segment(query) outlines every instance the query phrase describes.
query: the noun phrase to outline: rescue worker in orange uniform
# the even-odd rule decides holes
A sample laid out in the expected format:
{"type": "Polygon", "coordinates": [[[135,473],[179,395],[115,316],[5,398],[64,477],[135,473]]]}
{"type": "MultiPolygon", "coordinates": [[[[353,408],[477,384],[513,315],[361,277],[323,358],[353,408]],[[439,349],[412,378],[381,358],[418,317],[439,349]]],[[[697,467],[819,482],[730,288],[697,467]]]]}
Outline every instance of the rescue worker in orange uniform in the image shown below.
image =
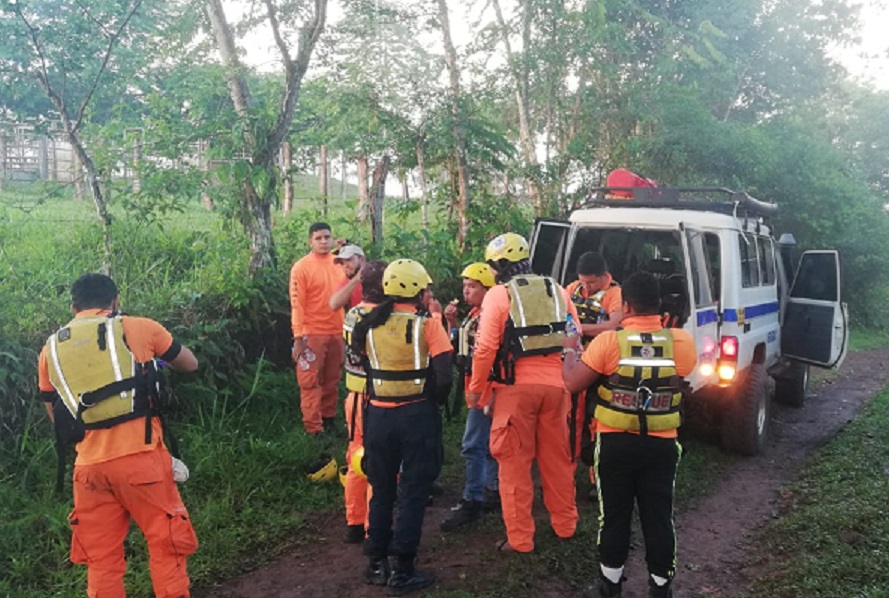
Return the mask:
{"type": "Polygon", "coordinates": [[[638,507],[646,548],[650,598],[671,598],[676,555],[673,509],[675,477],[682,450],[677,438],[684,377],[692,373],[698,356],[692,336],[682,329],[663,329],[660,316],[660,294],[658,282],[649,273],[637,272],[624,281],[622,329],[602,333],[593,340],[578,359],[577,339],[566,339],[563,377],[568,389],[574,392],[589,388],[596,401],[595,417],[598,421],[595,450],[595,465],[601,514],[598,541],[600,578],[582,594],[586,598],[617,598],[621,596],[623,567],[628,554],[631,522],[635,502],[638,507]]]}
{"type": "Polygon", "coordinates": [[[306,433],[317,436],[324,431],[333,432],[343,360],[342,328],[344,317],[343,309],[331,309],[329,299],[347,279],[341,268],[334,263],[334,257],[331,253],[334,243],[329,224],[315,221],[309,228],[310,253],[295,263],[290,272],[289,290],[292,314],[293,349],[292,354],[296,369],[303,423],[306,433]]]}
{"type": "Polygon", "coordinates": [[[416,569],[415,563],[427,501],[442,464],[442,452],[440,407],[446,402],[452,380],[452,346],[440,320],[429,316],[422,302],[431,281],[424,267],[412,259],[399,259],[389,264],[383,275],[383,288],[386,299],[363,317],[353,328],[351,346],[365,355],[369,398],[364,417],[364,443],[366,472],[374,493],[370,502],[369,525],[363,552],[370,560],[364,576],[365,583],[386,586],[388,596],[400,596],[434,584],[434,574],[416,569]],[[398,515],[393,524],[393,511],[397,495],[398,515]],[[390,566],[389,554],[395,560],[390,566]]]}
{"type": "MultiPolygon", "coordinates": [[[[441,531],[451,531],[481,518],[487,510],[499,507],[499,485],[497,463],[490,454],[490,439],[491,419],[483,412],[486,402],[483,398],[478,406],[469,407],[462,442],[461,454],[466,463],[466,479],[461,502],[455,507],[441,523],[441,531]]],[[[456,350],[455,361],[464,378],[461,382],[467,385],[471,378],[472,353],[475,342],[482,302],[488,290],[496,285],[494,274],[488,265],[480,262],[468,265],[461,273],[463,280],[463,298],[471,308],[461,325],[457,324],[457,300],[452,301],[444,311],[456,350]]]]}
{"type": "Polygon", "coordinates": [[[187,467],[172,458],[165,445],[158,411],[160,398],[157,389],[156,359],[163,360],[173,370],[188,372],[197,370],[198,362],[190,350],[178,343],[162,325],[150,319],[118,315],[118,290],[112,279],[102,274],[84,274],[73,283],[71,306],[75,318],[51,336],[39,356],[37,381],[51,418],[65,440],[77,442],[73,481],[74,508],[69,517],[72,534],[71,562],[87,565],[88,595],[101,598],[125,598],[124,576],[126,569],[124,546],[132,518],[145,536],[150,556],[150,570],[155,595],[159,598],[189,597],[189,579],[186,569],[187,557],[197,549],[197,539],[174,480],[174,460],[177,480],[187,479],[187,467]]]}
{"type": "Polygon", "coordinates": [[[347,396],[345,400],[345,415],[349,438],[346,454],[346,471],[344,485],[344,494],[347,528],[344,540],[348,543],[359,543],[364,540],[367,521],[367,505],[370,498],[370,489],[365,472],[356,472],[352,464],[353,456],[363,444],[363,414],[367,400],[366,387],[367,383],[363,355],[352,348],[350,344],[355,325],[378,304],[384,301],[382,282],[383,273],[388,264],[384,261],[372,261],[364,264],[360,272],[363,300],[347,313],[343,327],[346,357],[345,363],[347,396]]]}
{"type": "Polygon", "coordinates": [[[565,291],[554,279],[531,274],[528,242],[517,234],[507,233],[494,238],[486,247],[485,258],[495,273],[498,285],[488,291],[483,301],[472,364],[472,374],[467,399],[472,408],[478,405],[493,368],[495,376],[490,407],[493,411],[490,449],[499,466],[500,499],[508,538],[499,548],[525,553],[534,550],[534,528],[532,510],[534,491],[531,475],[532,462],[536,459],[542,480],[544,502],[549,512],[552,527],[559,538],[571,538],[575,532],[578,515],[575,503],[574,469],[567,424],[571,398],[562,380],[560,354],[567,315],[578,316],[565,291]]]}
{"type": "MultiPolygon", "coordinates": [[[[622,299],[620,286],[613,280],[604,257],[599,253],[587,252],[579,256],[576,267],[578,279],[567,286],[566,290],[577,310],[584,347],[599,333],[618,328],[622,315],[622,299]]],[[[595,435],[595,421],[592,417],[593,404],[588,404],[585,391],[572,394],[573,434],[575,455],[579,455],[585,463],[592,466],[592,439],[595,435]]],[[[595,486],[595,475],[590,466],[590,480],[595,486]]],[[[595,497],[595,488],[589,493],[592,501],[595,497]]]]}

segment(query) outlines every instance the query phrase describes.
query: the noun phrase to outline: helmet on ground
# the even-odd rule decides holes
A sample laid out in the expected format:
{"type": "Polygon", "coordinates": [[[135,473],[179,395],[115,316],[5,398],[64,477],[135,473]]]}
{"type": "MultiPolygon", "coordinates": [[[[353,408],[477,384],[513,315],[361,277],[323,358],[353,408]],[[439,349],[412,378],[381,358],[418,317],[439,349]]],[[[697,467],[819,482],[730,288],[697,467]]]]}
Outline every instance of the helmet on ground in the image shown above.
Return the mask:
{"type": "Polygon", "coordinates": [[[462,279],[463,278],[474,280],[478,282],[487,288],[495,287],[495,277],[493,272],[487,263],[480,262],[476,262],[465,267],[461,274],[462,279]]]}
{"type": "Polygon", "coordinates": [[[345,489],[346,483],[346,478],[348,471],[348,465],[344,465],[339,467],[338,471],[338,475],[340,483],[345,489]]]}
{"type": "Polygon", "coordinates": [[[504,233],[490,241],[485,250],[485,261],[490,263],[505,260],[509,262],[518,262],[529,257],[530,253],[529,248],[529,244],[525,238],[515,233],[504,233]]]}
{"type": "Polygon", "coordinates": [[[364,446],[360,446],[352,452],[350,463],[352,471],[363,478],[367,477],[365,469],[365,451],[364,446]]]}
{"type": "Polygon", "coordinates": [[[385,295],[392,297],[413,298],[426,288],[432,281],[422,264],[414,260],[408,259],[399,259],[394,261],[385,269],[383,277],[383,290],[385,295]]]}
{"type": "Polygon", "coordinates": [[[306,468],[306,476],[310,481],[317,482],[323,482],[335,479],[337,475],[338,467],[336,460],[331,456],[327,454],[322,454],[318,459],[306,468]]]}

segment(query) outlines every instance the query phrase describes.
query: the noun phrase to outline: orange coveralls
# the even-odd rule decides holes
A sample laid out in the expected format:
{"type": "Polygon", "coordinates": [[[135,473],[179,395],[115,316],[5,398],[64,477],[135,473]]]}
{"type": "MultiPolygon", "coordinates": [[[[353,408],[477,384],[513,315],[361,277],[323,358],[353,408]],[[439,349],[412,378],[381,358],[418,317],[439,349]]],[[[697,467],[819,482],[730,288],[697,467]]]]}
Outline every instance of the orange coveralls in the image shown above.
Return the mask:
{"type": "MultiPolygon", "coordinates": [[[[502,512],[510,547],[519,552],[533,551],[535,526],[532,514],[534,490],[531,475],[531,464],[536,458],[542,481],[544,501],[550,516],[552,528],[560,538],[569,538],[574,535],[578,518],[575,501],[574,466],[572,462],[567,421],[570,405],[570,396],[562,381],[560,353],[543,356],[530,356],[516,360],[514,385],[495,384],[492,390],[493,416],[490,444],[491,455],[498,461],[502,512]]],[[[473,372],[468,392],[484,394],[488,377],[503,339],[504,331],[509,314],[510,302],[506,286],[498,285],[488,291],[482,303],[482,311],[473,357],[473,372]]],[[[565,298],[569,311],[577,319],[577,313],[566,293],[565,298]]]]}
{"type": "Polygon", "coordinates": [[[296,366],[295,370],[300,391],[300,401],[304,427],[307,433],[314,434],[323,432],[323,419],[335,418],[338,395],[338,385],[342,372],[344,346],[342,339],[342,327],[345,313],[342,309],[332,310],[329,306],[329,299],[346,279],[342,269],[334,264],[334,256],[310,253],[292,265],[289,287],[292,314],[292,330],[294,338],[307,337],[308,345],[316,357],[305,371],[296,366]]]}
{"type": "MultiPolygon", "coordinates": [[[[92,598],[124,598],[126,594],[124,583],[125,569],[124,542],[133,518],[146,537],[150,558],[150,569],[154,592],[158,598],[189,597],[189,580],[186,570],[186,557],[196,551],[198,542],[187,512],[172,476],[172,460],[163,442],[160,420],[152,418],[152,444],[145,444],[145,420],[139,417],[107,429],[88,430],[78,446],[73,478],[74,508],[69,517],[72,534],[71,562],[87,565],[88,595],[92,598]]],[[[171,360],[178,354],[179,345],[161,324],[146,318],[124,317],[122,323],[128,346],[137,362],[145,362],[155,357],[171,360]]],[[[38,387],[48,396],[55,391],[50,380],[45,349],[38,357],[38,387]]],[[[93,316],[110,312],[95,309],[79,312],[75,317],[93,316]]]]}

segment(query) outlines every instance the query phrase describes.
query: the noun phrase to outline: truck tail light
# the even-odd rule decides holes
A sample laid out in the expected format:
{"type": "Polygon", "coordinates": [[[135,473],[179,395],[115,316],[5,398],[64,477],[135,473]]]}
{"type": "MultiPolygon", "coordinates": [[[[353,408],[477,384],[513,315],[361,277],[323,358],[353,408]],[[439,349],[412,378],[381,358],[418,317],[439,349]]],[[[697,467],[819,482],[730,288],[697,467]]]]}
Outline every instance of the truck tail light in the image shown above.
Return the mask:
{"type": "Polygon", "coordinates": [[[720,340],[720,356],[717,367],[718,376],[722,382],[729,382],[733,380],[737,372],[737,367],[739,348],[738,337],[726,336],[720,340]]]}

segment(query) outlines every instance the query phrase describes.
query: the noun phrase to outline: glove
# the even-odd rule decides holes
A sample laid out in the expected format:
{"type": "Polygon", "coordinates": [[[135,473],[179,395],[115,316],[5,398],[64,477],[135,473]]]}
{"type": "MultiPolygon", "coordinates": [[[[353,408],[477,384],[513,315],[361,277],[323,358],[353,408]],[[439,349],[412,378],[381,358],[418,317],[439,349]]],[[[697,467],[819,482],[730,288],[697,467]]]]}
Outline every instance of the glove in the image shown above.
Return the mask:
{"type": "Polygon", "coordinates": [[[173,480],[177,483],[185,483],[189,478],[189,470],[185,463],[174,457],[172,459],[172,470],[173,480]]]}

